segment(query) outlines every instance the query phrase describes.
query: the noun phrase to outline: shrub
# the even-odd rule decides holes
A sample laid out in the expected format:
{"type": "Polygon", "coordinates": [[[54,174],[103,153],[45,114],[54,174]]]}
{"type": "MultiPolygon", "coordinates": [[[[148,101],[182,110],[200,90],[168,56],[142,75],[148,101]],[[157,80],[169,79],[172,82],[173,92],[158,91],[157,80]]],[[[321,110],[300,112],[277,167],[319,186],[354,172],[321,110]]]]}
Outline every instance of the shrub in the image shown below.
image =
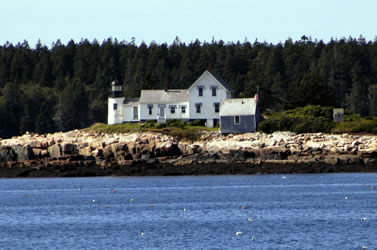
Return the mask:
{"type": "Polygon", "coordinates": [[[184,140],[195,141],[199,139],[201,134],[201,131],[197,129],[193,128],[182,129],[180,128],[174,127],[170,127],[168,128],[167,128],[162,131],[164,134],[172,136],[178,139],[179,140],[184,140]]]}
{"type": "Polygon", "coordinates": [[[205,120],[192,120],[194,121],[190,121],[188,124],[191,126],[204,126],[205,124],[205,120]]]}
{"type": "Polygon", "coordinates": [[[338,123],[336,124],[335,128],[333,128],[331,132],[336,133],[377,133],[377,119],[375,118],[371,120],[363,118],[361,118],[357,120],[344,121],[346,122],[338,123]]]}
{"type": "Polygon", "coordinates": [[[185,128],[187,124],[187,122],[181,120],[175,119],[170,119],[166,121],[166,126],[169,127],[185,128]]]}
{"type": "Polygon", "coordinates": [[[258,129],[266,133],[271,133],[275,131],[290,131],[298,133],[302,133],[329,132],[334,128],[335,124],[332,120],[332,107],[322,107],[318,105],[309,105],[309,106],[297,108],[280,113],[276,112],[269,112],[268,118],[259,123],[258,129]]]}
{"type": "Polygon", "coordinates": [[[325,107],[318,105],[307,105],[309,106],[295,108],[295,109],[285,111],[284,114],[291,116],[298,117],[323,117],[329,119],[333,119],[333,107],[325,107]]]}
{"type": "Polygon", "coordinates": [[[156,125],[158,125],[156,121],[152,120],[147,120],[149,121],[145,121],[145,122],[142,126],[142,127],[147,128],[154,128],[158,126],[156,125]]]}
{"type": "Polygon", "coordinates": [[[323,117],[317,117],[315,118],[302,118],[298,120],[292,131],[296,133],[313,133],[322,132],[327,133],[331,132],[331,129],[334,128],[335,124],[334,122],[330,120],[323,117]]]}

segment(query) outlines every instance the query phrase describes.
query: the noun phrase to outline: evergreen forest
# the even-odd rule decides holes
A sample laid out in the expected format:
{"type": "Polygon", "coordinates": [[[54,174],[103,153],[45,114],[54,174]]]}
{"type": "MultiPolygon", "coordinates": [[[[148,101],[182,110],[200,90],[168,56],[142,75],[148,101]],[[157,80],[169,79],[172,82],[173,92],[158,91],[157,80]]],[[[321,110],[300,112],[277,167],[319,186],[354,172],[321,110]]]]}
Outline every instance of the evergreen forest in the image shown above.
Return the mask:
{"type": "Polygon", "coordinates": [[[15,44],[7,43],[0,47],[0,138],[7,138],[28,132],[45,133],[85,128],[96,122],[107,122],[107,99],[110,94],[111,82],[117,78],[123,85],[124,94],[129,97],[138,97],[141,89],[162,89],[167,82],[170,89],[187,88],[209,67],[217,72],[234,90],[233,97],[253,97],[258,85],[261,111],[282,111],[308,105],[319,105],[345,108],[347,112],[365,116],[377,116],[377,41],[367,41],[361,36],[331,40],[327,43],[302,36],[301,40],[295,41],[291,39],[275,44],[264,42],[227,42],[214,40],[210,42],[193,41],[189,43],[181,42],[178,37],[170,44],[142,43],[137,45],[132,38],[130,42],[109,38],[101,42],[84,39],[77,43],[72,40],[65,44],[58,40],[49,47],[38,42],[33,48],[25,41],[15,44]]]}

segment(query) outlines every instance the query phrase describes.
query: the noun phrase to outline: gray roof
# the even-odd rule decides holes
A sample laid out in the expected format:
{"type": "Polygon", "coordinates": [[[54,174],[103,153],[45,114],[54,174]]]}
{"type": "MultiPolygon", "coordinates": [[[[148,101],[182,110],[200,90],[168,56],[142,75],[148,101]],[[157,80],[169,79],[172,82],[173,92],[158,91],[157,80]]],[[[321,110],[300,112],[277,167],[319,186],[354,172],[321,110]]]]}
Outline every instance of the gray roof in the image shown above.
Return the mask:
{"type": "Polygon", "coordinates": [[[256,110],[257,102],[254,98],[236,98],[232,99],[225,99],[221,100],[220,107],[220,116],[226,116],[245,115],[254,115],[256,114],[256,110]]]}
{"type": "Polygon", "coordinates": [[[139,102],[140,98],[126,98],[123,103],[125,107],[126,106],[134,106],[139,104],[139,102]]]}
{"type": "Polygon", "coordinates": [[[218,75],[216,71],[212,70],[209,70],[209,72],[212,76],[216,78],[216,80],[220,82],[227,90],[231,92],[233,91],[231,87],[226,83],[224,79],[223,79],[218,75]]]}
{"type": "Polygon", "coordinates": [[[162,90],[142,90],[141,93],[140,99],[140,103],[168,103],[187,102],[188,100],[188,93],[187,89],[178,89],[176,90],[166,90],[168,91],[162,90]]]}

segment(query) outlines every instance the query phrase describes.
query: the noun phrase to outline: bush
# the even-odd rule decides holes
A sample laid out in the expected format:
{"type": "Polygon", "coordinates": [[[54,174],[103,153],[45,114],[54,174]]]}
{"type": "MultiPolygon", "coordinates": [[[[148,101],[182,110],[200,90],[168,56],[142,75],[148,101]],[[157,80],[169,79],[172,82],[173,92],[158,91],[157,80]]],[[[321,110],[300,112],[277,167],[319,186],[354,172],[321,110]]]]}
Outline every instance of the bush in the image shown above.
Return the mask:
{"type": "Polygon", "coordinates": [[[191,128],[183,129],[175,127],[171,127],[164,129],[162,132],[167,135],[169,135],[175,137],[179,140],[184,140],[195,141],[199,139],[201,135],[201,131],[197,129],[191,128]]]}
{"type": "Polygon", "coordinates": [[[297,108],[280,113],[275,113],[269,112],[269,118],[262,121],[258,124],[258,129],[266,133],[271,133],[275,131],[291,131],[297,133],[310,133],[323,132],[327,133],[331,131],[335,126],[335,124],[332,120],[332,107],[322,107],[318,105],[312,105],[304,107],[297,108]]]}
{"type": "Polygon", "coordinates": [[[157,124],[157,128],[159,129],[163,128],[166,128],[166,123],[159,123],[161,124],[157,124]]]}
{"type": "Polygon", "coordinates": [[[181,120],[175,119],[170,119],[166,121],[166,126],[169,127],[185,128],[187,124],[187,122],[181,120]]]}
{"type": "Polygon", "coordinates": [[[329,119],[333,119],[333,107],[325,107],[318,105],[307,105],[309,106],[295,108],[295,109],[285,111],[284,114],[291,116],[298,117],[323,117],[329,119]]]}
{"type": "Polygon", "coordinates": [[[335,128],[333,128],[331,132],[336,133],[377,133],[377,119],[375,118],[371,120],[362,118],[361,118],[357,120],[344,121],[346,122],[338,123],[336,124],[335,128]]]}
{"type": "Polygon", "coordinates": [[[188,122],[189,125],[192,126],[205,126],[205,120],[195,120],[188,122]]]}
{"type": "Polygon", "coordinates": [[[292,130],[293,132],[298,133],[315,133],[320,132],[329,133],[334,128],[335,124],[332,120],[327,119],[323,117],[319,117],[315,118],[303,118],[299,119],[292,130]]]}
{"type": "Polygon", "coordinates": [[[149,121],[145,121],[145,122],[142,126],[142,127],[147,128],[154,128],[158,126],[156,125],[158,125],[156,121],[152,120],[147,120],[149,121]]]}

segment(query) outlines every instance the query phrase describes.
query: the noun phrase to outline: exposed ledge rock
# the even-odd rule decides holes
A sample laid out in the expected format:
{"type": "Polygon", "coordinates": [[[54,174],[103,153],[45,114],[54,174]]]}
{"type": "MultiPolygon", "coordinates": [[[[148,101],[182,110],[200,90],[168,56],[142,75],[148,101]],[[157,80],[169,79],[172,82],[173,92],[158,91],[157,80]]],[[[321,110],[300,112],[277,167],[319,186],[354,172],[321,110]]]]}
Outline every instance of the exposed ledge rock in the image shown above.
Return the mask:
{"type": "Polygon", "coordinates": [[[252,133],[225,136],[215,132],[204,133],[199,141],[191,142],[178,141],[172,137],[155,133],[103,134],[91,133],[76,130],[64,133],[44,134],[46,135],[29,134],[0,141],[0,176],[6,177],[21,176],[84,176],[107,175],[156,175],[179,174],[220,174],[247,173],[340,172],[346,171],[377,172],[377,136],[344,134],[340,135],[318,133],[314,134],[296,134],[289,132],[277,132],[272,134],[252,133]]]}

